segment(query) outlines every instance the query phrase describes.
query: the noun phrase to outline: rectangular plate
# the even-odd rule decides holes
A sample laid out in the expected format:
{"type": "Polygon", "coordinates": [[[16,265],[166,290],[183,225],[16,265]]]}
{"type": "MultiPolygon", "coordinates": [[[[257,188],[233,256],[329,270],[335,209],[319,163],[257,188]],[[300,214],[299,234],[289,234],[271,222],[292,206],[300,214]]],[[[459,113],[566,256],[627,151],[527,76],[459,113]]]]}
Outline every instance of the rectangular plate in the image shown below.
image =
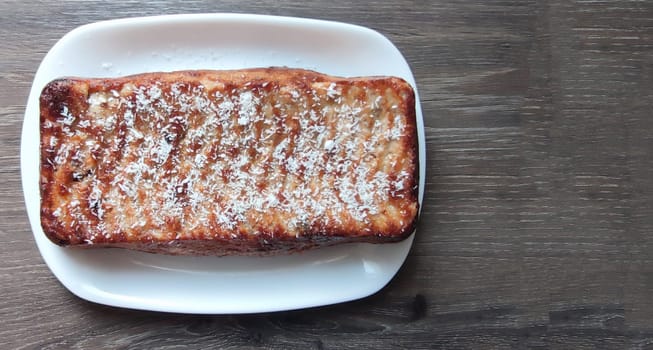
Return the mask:
{"type": "MultiPolygon", "coordinates": [[[[416,89],[415,81],[403,56],[389,40],[373,30],[348,24],[297,18],[231,14],[207,14],[135,18],[94,23],[73,30],[56,43],[43,60],[35,77],[25,113],[21,147],[21,171],[27,211],[37,245],[47,265],[65,287],[81,298],[106,305],[147,310],[204,314],[264,312],[295,309],[336,303],[362,298],[378,291],[390,281],[404,262],[413,241],[413,235],[404,241],[392,244],[349,244],[284,256],[262,257],[200,257],[159,255],[119,249],[101,249],[79,250],[62,248],[51,243],[43,233],[40,223],[39,166],[39,98],[41,90],[50,81],[61,76],[112,77],[146,72],[194,69],[232,69],[275,66],[310,69],[336,76],[359,76],[382,75],[402,77],[416,89]]],[[[423,119],[418,101],[416,105],[418,130],[420,170],[419,203],[423,199],[425,156],[423,119]]]]}

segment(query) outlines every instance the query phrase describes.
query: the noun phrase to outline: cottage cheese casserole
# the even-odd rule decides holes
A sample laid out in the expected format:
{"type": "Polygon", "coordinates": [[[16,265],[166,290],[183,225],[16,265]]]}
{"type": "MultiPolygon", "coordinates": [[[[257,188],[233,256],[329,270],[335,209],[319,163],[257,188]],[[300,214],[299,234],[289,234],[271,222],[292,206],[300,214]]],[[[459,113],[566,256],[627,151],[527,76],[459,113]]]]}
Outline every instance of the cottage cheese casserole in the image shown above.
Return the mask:
{"type": "Polygon", "coordinates": [[[257,255],[297,251],[334,244],[355,242],[388,243],[403,240],[414,231],[418,214],[418,167],[415,98],[411,86],[399,77],[337,77],[300,69],[262,68],[224,71],[186,71],[141,74],[118,78],[60,78],[47,84],[40,97],[40,163],[41,225],[46,236],[57,245],[80,247],[120,247],[157,253],[197,255],[257,255]]]}

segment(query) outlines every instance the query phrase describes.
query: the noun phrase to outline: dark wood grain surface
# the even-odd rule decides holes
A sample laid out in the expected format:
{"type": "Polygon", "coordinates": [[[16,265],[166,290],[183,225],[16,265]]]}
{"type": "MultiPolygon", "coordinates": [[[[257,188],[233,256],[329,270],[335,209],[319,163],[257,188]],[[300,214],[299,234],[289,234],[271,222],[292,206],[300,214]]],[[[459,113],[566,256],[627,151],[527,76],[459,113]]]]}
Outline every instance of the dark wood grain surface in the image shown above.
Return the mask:
{"type": "Polygon", "coordinates": [[[0,1],[0,253],[0,349],[266,348],[273,349],[448,348],[653,349],[653,1],[360,1],[309,2],[299,1],[220,2],[204,1],[94,2],[46,0],[36,2],[0,1]],[[19,150],[24,107],[35,71],[48,49],[71,28],[98,20],[145,15],[201,12],[244,12],[330,19],[363,25],[380,31],[396,44],[412,67],[420,93],[427,134],[427,184],[419,232],[407,261],[390,284],[375,295],[355,302],[298,311],[236,316],[193,316],[124,310],[88,303],[72,295],[53,277],[37,251],[27,219],[20,183],[19,150]]]}

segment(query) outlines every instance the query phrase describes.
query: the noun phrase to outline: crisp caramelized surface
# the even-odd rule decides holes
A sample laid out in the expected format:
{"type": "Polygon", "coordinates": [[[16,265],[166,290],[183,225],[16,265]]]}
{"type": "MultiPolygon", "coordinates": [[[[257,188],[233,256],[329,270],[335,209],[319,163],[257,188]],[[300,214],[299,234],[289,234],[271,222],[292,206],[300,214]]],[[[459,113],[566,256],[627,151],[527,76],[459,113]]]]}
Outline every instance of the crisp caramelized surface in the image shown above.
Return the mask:
{"type": "Polygon", "coordinates": [[[60,79],[48,84],[41,97],[41,217],[44,231],[54,242],[64,245],[114,245],[156,251],[166,248],[146,248],[166,244],[203,241],[226,242],[257,242],[255,246],[229,249],[244,251],[261,248],[263,243],[282,241],[291,249],[293,241],[319,245],[330,240],[383,242],[401,240],[413,231],[417,214],[417,147],[413,90],[399,78],[336,78],[309,71],[278,68],[232,71],[193,71],[145,74],[115,79],[60,79]]]}

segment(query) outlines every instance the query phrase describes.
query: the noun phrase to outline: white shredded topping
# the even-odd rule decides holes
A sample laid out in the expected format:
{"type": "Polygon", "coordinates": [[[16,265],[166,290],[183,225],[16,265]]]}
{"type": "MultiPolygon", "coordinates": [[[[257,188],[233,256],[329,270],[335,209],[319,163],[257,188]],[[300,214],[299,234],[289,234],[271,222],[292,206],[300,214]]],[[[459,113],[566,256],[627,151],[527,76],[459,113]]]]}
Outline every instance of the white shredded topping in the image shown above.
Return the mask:
{"type": "Polygon", "coordinates": [[[239,91],[223,91],[201,85],[178,82],[167,85],[162,83],[147,87],[126,85],[120,90],[91,94],[88,99],[89,109],[86,116],[74,116],[65,105],[57,121],[66,135],[80,135],[85,140],[82,146],[59,142],[54,136],[48,141],[57,165],[73,162],[81,168],[79,186],[89,186],[85,196],[53,211],[54,216],[73,215],[74,225],[88,225],[96,230],[98,237],[110,238],[109,221],[113,231],[126,232],[145,229],[151,235],[165,234],[163,227],[171,222],[179,222],[183,231],[201,227],[221,227],[235,234],[239,228],[258,225],[257,217],[272,212],[288,231],[297,235],[317,224],[324,226],[347,223],[362,226],[381,213],[391,197],[402,196],[402,191],[407,190],[410,174],[404,170],[391,180],[387,174],[400,159],[391,154],[393,142],[405,136],[404,116],[396,110],[377,111],[385,100],[373,94],[368,101],[359,101],[347,94],[357,94],[333,83],[316,83],[308,96],[293,88],[280,95],[269,83],[239,91]],[[112,180],[104,191],[95,178],[108,161],[115,162],[103,176],[112,180]],[[90,210],[99,223],[84,221],[84,210],[90,210]],[[337,100],[348,98],[355,103],[339,104],[337,100]],[[88,133],[81,128],[95,128],[96,133],[88,133]]]}
{"type": "Polygon", "coordinates": [[[388,131],[388,138],[391,140],[396,140],[402,137],[403,135],[404,130],[404,126],[402,122],[402,116],[397,114],[393,120],[393,124],[392,128],[388,131]]]}
{"type": "Polygon", "coordinates": [[[245,91],[240,94],[239,99],[239,112],[238,125],[247,125],[251,119],[255,117],[256,107],[258,100],[254,98],[252,91],[245,91]]]}

